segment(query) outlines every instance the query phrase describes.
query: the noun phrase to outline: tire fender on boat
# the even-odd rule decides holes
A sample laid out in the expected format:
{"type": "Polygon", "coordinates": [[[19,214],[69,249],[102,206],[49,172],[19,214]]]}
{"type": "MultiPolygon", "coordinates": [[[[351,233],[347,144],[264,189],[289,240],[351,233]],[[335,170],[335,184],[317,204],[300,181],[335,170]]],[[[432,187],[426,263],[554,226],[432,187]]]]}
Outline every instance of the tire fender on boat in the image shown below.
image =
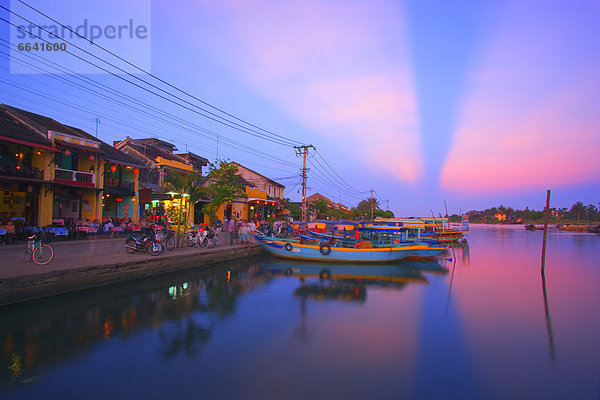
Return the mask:
{"type": "Polygon", "coordinates": [[[325,269],[323,269],[320,273],[319,275],[320,279],[329,279],[331,276],[331,274],[329,270],[325,269]]]}
{"type": "Polygon", "coordinates": [[[322,255],[327,255],[330,253],[331,249],[330,245],[326,243],[321,243],[319,249],[322,255]]]}
{"type": "Polygon", "coordinates": [[[292,245],[290,243],[286,243],[285,248],[286,251],[291,251],[292,249],[292,245]]]}

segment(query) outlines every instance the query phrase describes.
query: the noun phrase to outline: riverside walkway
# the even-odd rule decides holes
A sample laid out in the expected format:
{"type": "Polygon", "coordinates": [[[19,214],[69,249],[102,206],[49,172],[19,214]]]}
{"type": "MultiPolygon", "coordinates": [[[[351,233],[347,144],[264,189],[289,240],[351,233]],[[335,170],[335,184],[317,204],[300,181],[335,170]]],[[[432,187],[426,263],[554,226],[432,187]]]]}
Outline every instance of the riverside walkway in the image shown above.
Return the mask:
{"type": "Polygon", "coordinates": [[[112,239],[90,240],[56,242],[51,243],[55,253],[53,261],[41,267],[32,261],[24,261],[25,243],[0,247],[0,306],[119,282],[164,274],[232,260],[250,257],[262,254],[262,249],[259,245],[223,244],[221,239],[214,249],[203,249],[186,247],[164,252],[158,256],[141,253],[127,254],[124,248],[125,238],[112,239]]]}

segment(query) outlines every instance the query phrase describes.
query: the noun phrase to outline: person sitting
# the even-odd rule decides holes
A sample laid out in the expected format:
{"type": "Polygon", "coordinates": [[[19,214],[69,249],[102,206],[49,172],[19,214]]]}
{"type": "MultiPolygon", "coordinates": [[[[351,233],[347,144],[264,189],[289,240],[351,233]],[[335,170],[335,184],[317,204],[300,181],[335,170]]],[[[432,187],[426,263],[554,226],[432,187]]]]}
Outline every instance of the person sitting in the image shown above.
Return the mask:
{"type": "Polygon", "coordinates": [[[2,240],[2,244],[14,244],[16,239],[16,231],[15,226],[13,223],[13,221],[9,220],[5,225],[1,226],[0,227],[0,228],[5,230],[6,232],[5,234],[1,236],[2,240]]]}

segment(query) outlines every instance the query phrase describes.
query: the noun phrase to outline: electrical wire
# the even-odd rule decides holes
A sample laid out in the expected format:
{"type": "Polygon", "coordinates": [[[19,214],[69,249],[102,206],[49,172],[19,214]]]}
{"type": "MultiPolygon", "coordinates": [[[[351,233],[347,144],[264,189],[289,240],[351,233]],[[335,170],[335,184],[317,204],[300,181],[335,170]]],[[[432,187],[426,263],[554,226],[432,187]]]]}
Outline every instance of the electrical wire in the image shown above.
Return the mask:
{"type": "MultiPolygon", "coordinates": [[[[295,167],[296,165],[286,160],[280,159],[269,154],[242,144],[228,138],[224,138],[224,143],[245,151],[249,150],[258,155],[272,159],[275,161],[295,167]]],[[[79,88],[93,94],[98,95],[111,101],[113,101],[132,109],[132,107],[117,100],[112,99],[94,90],[89,89],[65,79],[62,77],[54,75],[48,75],[51,77],[63,81],[72,86],[74,85],[79,88]]],[[[159,117],[153,116],[154,117],[165,122],[195,134],[207,137],[207,136],[177,124],[174,124],[159,117]]],[[[120,122],[121,124],[136,130],[145,131],[151,134],[155,134],[155,132],[150,132],[141,128],[132,126],[132,125],[120,122]]],[[[33,66],[33,67],[43,71],[48,72],[47,70],[41,69],[38,67],[33,66]]],[[[113,120],[111,117],[103,117],[108,120],[113,120]]],[[[43,85],[49,86],[48,84],[37,81],[43,85]]],[[[204,129],[204,130],[216,135],[215,133],[204,129]]],[[[13,61],[20,61],[13,57],[13,61]]],[[[31,64],[21,60],[23,62],[31,66],[31,64]]],[[[2,54],[9,56],[5,53],[0,52],[2,54]]],[[[29,77],[29,79],[34,80],[33,78],[29,77]]],[[[208,139],[214,140],[212,137],[208,139]]],[[[138,109],[136,109],[139,111],[144,112],[138,109]]],[[[67,104],[63,102],[63,104],[69,105],[67,104]]]]}
{"type": "Polygon", "coordinates": [[[297,144],[301,143],[255,125],[243,119],[237,117],[187,92],[173,85],[151,73],[132,63],[111,51],[103,47],[68,27],[27,3],[21,0],[19,2],[33,10],[39,14],[56,23],[70,32],[75,34],[82,39],[95,46],[101,49],[136,69],[148,75],[162,83],[208,106],[224,114],[248,125],[279,138],[287,140],[291,140],[297,144]]]}
{"type": "MultiPolygon", "coordinates": [[[[113,76],[171,103],[211,120],[255,137],[277,144],[287,146],[291,146],[300,143],[292,140],[284,141],[281,139],[274,139],[250,130],[236,123],[230,121],[228,123],[212,117],[189,107],[153,91],[121,76],[77,55],[67,49],[64,52],[113,76]]],[[[62,38],[5,7],[0,4],[0,7],[14,15],[30,23],[30,26],[35,26],[47,33],[65,42],[91,56],[109,65],[125,74],[143,82],[150,86],[179,100],[186,104],[199,109],[209,114],[214,114],[167,91],[142,79],[111,63],[85,50],[69,41],[62,38]]],[[[30,32],[25,31],[24,29],[1,17],[1,20],[18,29],[26,32],[31,36],[35,37],[47,43],[51,43],[43,38],[30,32]]]]}

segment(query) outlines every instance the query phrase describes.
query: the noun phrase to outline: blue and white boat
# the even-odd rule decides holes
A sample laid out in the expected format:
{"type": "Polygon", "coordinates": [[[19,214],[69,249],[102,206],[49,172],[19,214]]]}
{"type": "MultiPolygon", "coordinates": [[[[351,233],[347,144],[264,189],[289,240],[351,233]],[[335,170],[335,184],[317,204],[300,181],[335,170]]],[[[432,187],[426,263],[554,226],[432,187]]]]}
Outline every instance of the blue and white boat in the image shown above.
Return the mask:
{"type": "Polygon", "coordinates": [[[300,239],[286,239],[256,235],[256,240],[271,254],[277,257],[289,259],[331,262],[382,263],[399,261],[408,258],[422,258],[435,257],[447,248],[432,245],[427,243],[407,243],[400,240],[400,236],[403,231],[400,227],[380,226],[375,227],[359,228],[357,226],[355,237],[349,240],[332,236],[308,236],[300,235],[300,239]]]}

